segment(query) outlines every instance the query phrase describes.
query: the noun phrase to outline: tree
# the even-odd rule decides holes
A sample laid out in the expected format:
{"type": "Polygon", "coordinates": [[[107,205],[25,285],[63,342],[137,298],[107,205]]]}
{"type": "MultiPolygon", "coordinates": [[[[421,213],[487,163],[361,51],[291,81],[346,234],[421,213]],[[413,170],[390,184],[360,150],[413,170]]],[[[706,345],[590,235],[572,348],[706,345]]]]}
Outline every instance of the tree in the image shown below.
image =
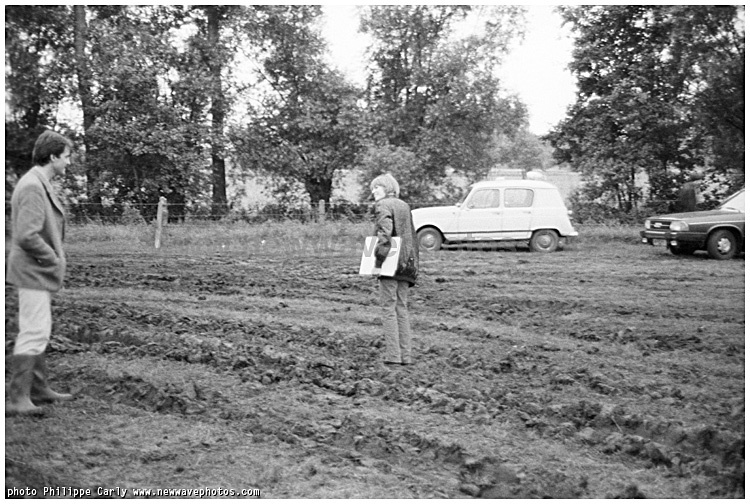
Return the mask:
{"type": "Polygon", "coordinates": [[[164,194],[172,203],[184,208],[186,201],[200,195],[203,190],[203,156],[210,158],[211,215],[218,218],[227,212],[225,122],[229,92],[225,84],[234,50],[234,28],[246,18],[248,9],[240,6],[164,7],[103,6],[91,7],[75,6],[76,66],[78,77],[78,94],[83,110],[90,198],[96,201],[105,191],[107,197],[117,200],[124,198],[136,203],[154,200],[164,194]],[[185,27],[187,22],[197,29],[184,43],[175,43],[174,29],[185,27]]]}
{"type": "Polygon", "coordinates": [[[422,194],[410,194],[411,197],[428,196],[428,187],[436,187],[445,181],[447,168],[474,179],[485,174],[494,163],[493,153],[497,134],[512,134],[524,125],[526,110],[515,97],[501,98],[500,83],[493,74],[512,36],[517,34],[514,27],[519,15],[519,9],[510,7],[497,7],[492,10],[480,33],[459,37],[455,32],[460,23],[473,12],[471,7],[439,6],[372,6],[362,19],[362,30],[371,34],[374,40],[367,98],[373,122],[371,138],[381,138],[391,146],[412,150],[418,162],[422,194]]]}
{"type": "Polygon", "coordinates": [[[56,126],[56,114],[59,102],[64,95],[65,58],[53,58],[50,63],[45,63],[45,54],[60,53],[71,44],[65,28],[68,14],[66,7],[18,6],[9,5],[5,7],[5,55],[6,67],[5,82],[6,96],[5,139],[5,185],[6,217],[10,212],[10,199],[16,180],[32,166],[31,155],[34,143],[43,129],[56,126]]]}
{"type": "Polygon", "coordinates": [[[509,168],[515,169],[519,169],[524,173],[535,170],[545,170],[552,166],[552,162],[551,147],[543,142],[540,138],[527,130],[524,129],[519,131],[512,137],[504,135],[499,138],[497,149],[497,157],[498,163],[509,168]]]}
{"type": "Polygon", "coordinates": [[[73,6],[74,24],[75,65],[78,83],[78,93],[83,113],[83,126],[84,132],[88,132],[95,120],[94,107],[91,88],[92,84],[92,78],[90,65],[86,51],[89,40],[89,31],[86,19],[86,13],[85,6],[79,5],[73,6]]]}
{"type": "Polygon", "coordinates": [[[745,55],[744,50],[744,6],[693,6],[689,7],[675,7],[674,26],[675,39],[673,45],[687,72],[691,72],[695,83],[695,118],[699,126],[697,134],[706,137],[707,164],[713,174],[728,177],[730,183],[727,193],[744,186],[745,157],[744,152],[745,55]]]}
{"type": "Polygon", "coordinates": [[[219,216],[223,215],[227,212],[226,175],[224,153],[224,125],[226,110],[222,80],[222,71],[226,64],[226,56],[222,50],[220,35],[222,21],[226,18],[229,8],[225,6],[204,6],[206,14],[207,58],[211,81],[210,93],[211,99],[211,129],[212,191],[212,215],[219,216]]]}
{"type": "Polygon", "coordinates": [[[744,38],[735,25],[738,8],[695,6],[586,6],[561,8],[564,18],[572,24],[577,35],[571,68],[578,80],[579,94],[567,117],[548,137],[555,148],[555,157],[583,173],[587,183],[599,189],[588,193],[613,202],[623,211],[634,209],[642,196],[635,177],[644,172],[650,181],[650,198],[670,200],[688,172],[705,165],[710,172],[732,172],[737,176],[738,159],[744,159],[744,81],[736,77],[738,73],[744,74],[744,38]],[[732,130],[733,152],[720,153],[727,130],[732,130]],[[736,161],[716,166],[719,155],[736,161]],[[732,98],[730,103],[717,100],[723,93],[732,98]],[[719,81],[728,85],[719,91],[719,81]]]}
{"type": "Polygon", "coordinates": [[[316,205],[319,200],[330,202],[335,177],[353,166],[360,147],[360,110],[356,104],[360,94],[355,87],[347,83],[341,74],[328,68],[323,59],[325,46],[313,23],[321,13],[318,6],[273,6],[265,9],[261,32],[264,43],[262,76],[272,91],[265,96],[261,109],[251,111],[253,119],[236,133],[236,148],[243,166],[270,175],[276,182],[277,189],[287,191],[290,182],[300,184],[309,196],[311,205],[316,205]]]}
{"type": "Polygon", "coordinates": [[[45,128],[57,126],[56,114],[60,103],[66,94],[66,85],[71,82],[66,51],[73,45],[67,29],[69,14],[68,8],[63,6],[9,6],[5,9],[6,100],[5,149],[6,179],[23,173],[31,167],[31,152],[36,138],[45,128]]]}
{"type": "Polygon", "coordinates": [[[61,130],[74,137],[62,124],[57,124],[57,111],[63,103],[76,99],[83,118],[83,156],[77,156],[65,182],[73,191],[72,202],[96,203],[98,213],[103,212],[102,199],[109,204],[154,202],[163,194],[174,200],[181,190],[202,191],[195,179],[199,164],[194,156],[196,139],[205,138],[205,134],[186,122],[178,102],[170,100],[168,77],[179,63],[176,49],[171,46],[170,31],[183,21],[180,8],[162,7],[83,6],[63,7],[10,7],[6,12],[6,80],[8,84],[6,126],[6,166],[30,166],[29,153],[39,130],[47,127],[61,130]],[[78,187],[77,175],[85,175],[85,187],[78,187]],[[14,148],[18,148],[18,155],[10,155],[14,148]]]}
{"type": "Polygon", "coordinates": [[[203,148],[199,143],[206,135],[199,125],[192,123],[182,104],[171,95],[170,77],[180,65],[180,54],[172,44],[170,31],[180,25],[184,13],[180,8],[162,7],[92,7],[86,13],[85,48],[76,64],[89,81],[88,96],[83,107],[86,144],[86,157],[89,203],[95,203],[97,213],[104,214],[121,211],[123,203],[136,204],[145,217],[153,217],[159,196],[165,196],[174,207],[171,217],[183,213],[186,200],[199,198],[205,187],[201,173],[205,162],[203,148]]]}
{"type": "MultiPolygon", "coordinates": [[[[214,218],[218,218],[226,214],[228,210],[226,187],[226,148],[225,123],[228,105],[227,90],[225,83],[234,52],[232,32],[247,13],[248,8],[241,6],[197,6],[190,9],[191,18],[199,31],[189,39],[189,49],[197,52],[197,56],[190,60],[197,66],[189,71],[198,74],[205,73],[199,80],[205,87],[203,92],[209,103],[210,125],[209,139],[211,163],[211,213],[214,218]]],[[[203,110],[193,108],[193,114],[202,114],[203,110]]]]}

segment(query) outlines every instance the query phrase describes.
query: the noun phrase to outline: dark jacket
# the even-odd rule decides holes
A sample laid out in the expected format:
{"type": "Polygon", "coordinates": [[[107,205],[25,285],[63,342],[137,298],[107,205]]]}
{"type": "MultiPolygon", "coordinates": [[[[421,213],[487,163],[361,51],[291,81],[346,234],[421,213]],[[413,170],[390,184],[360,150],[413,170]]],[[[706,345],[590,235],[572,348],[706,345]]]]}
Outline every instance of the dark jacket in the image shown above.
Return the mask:
{"type": "Polygon", "coordinates": [[[391,248],[391,237],[400,237],[402,242],[396,272],[393,277],[384,277],[409,282],[411,287],[416,283],[419,267],[419,252],[416,234],[409,205],[397,198],[389,196],[375,203],[376,220],[374,233],[378,240],[375,250],[376,267],[381,267],[391,248]]]}
{"type": "Polygon", "coordinates": [[[699,186],[700,182],[694,181],[690,181],[683,184],[678,194],[678,199],[675,205],[674,211],[679,212],[691,212],[697,210],[697,194],[699,190],[699,186]]]}

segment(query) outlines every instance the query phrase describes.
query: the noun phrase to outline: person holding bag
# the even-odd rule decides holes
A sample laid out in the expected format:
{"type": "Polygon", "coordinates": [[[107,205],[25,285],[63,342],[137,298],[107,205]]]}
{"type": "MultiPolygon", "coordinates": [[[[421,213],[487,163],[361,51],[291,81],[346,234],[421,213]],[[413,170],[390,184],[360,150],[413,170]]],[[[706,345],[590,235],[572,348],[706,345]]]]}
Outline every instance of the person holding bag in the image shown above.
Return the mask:
{"type": "Polygon", "coordinates": [[[385,174],[377,177],[371,182],[370,187],[374,198],[376,219],[374,233],[377,238],[377,243],[374,251],[376,268],[380,268],[391,250],[391,237],[401,238],[401,244],[396,271],[393,276],[378,276],[380,299],[385,340],[385,354],[383,363],[388,366],[399,365],[409,365],[413,364],[412,349],[412,340],[408,308],[408,290],[416,284],[419,267],[419,256],[418,243],[409,205],[399,198],[400,189],[397,180],[390,174],[385,174]]]}

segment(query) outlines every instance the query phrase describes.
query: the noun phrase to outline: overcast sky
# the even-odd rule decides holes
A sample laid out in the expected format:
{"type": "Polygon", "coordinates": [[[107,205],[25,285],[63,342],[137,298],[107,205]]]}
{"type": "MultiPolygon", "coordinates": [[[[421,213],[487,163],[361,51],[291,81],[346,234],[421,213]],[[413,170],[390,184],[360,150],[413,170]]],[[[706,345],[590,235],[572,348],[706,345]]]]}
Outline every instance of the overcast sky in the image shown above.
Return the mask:
{"type": "MultiPolygon", "coordinates": [[[[575,82],[566,67],[570,59],[572,43],[568,30],[561,27],[562,18],[553,11],[555,6],[529,5],[527,17],[528,23],[525,39],[514,47],[500,72],[503,86],[511,92],[518,94],[529,110],[530,132],[540,135],[545,134],[564,117],[567,107],[575,101],[575,82]]],[[[364,84],[364,53],[367,41],[358,31],[358,21],[355,5],[325,5],[326,22],[323,30],[330,43],[334,63],[355,82],[364,84]]]]}

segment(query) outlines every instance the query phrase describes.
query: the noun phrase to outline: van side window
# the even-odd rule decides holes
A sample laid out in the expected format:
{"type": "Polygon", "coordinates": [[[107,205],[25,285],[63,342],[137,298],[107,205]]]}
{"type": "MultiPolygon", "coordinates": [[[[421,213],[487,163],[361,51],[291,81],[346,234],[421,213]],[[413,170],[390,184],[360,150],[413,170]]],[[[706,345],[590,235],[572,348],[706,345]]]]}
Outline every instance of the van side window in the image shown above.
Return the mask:
{"type": "Polygon", "coordinates": [[[500,205],[500,197],[498,189],[479,189],[473,193],[467,204],[468,208],[475,209],[498,208],[500,205]]]}
{"type": "Polygon", "coordinates": [[[505,189],[504,196],[504,206],[507,208],[511,208],[528,207],[532,206],[533,198],[533,191],[529,189],[511,188],[505,189]]]}

